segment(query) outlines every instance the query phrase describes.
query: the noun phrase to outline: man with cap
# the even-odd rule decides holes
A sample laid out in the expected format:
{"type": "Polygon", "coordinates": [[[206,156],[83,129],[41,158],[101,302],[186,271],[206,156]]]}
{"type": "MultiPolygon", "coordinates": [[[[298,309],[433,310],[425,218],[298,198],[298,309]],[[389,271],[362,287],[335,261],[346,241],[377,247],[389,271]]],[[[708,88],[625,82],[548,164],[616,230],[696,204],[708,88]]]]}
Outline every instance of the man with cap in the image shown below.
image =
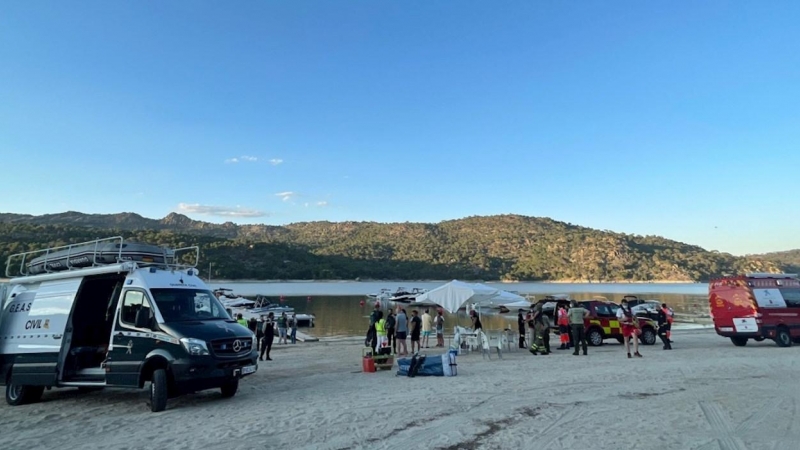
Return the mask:
{"type": "Polygon", "coordinates": [[[577,300],[571,300],[568,312],[568,317],[574,340],[574,350],[573,355],[579,355],[579,347],[582,347],[583,355],[587,355],[587,347],[588,347],[585,334],[585,326],[584,322],[589,313],[589,311],[578,305],[577,300]]]}

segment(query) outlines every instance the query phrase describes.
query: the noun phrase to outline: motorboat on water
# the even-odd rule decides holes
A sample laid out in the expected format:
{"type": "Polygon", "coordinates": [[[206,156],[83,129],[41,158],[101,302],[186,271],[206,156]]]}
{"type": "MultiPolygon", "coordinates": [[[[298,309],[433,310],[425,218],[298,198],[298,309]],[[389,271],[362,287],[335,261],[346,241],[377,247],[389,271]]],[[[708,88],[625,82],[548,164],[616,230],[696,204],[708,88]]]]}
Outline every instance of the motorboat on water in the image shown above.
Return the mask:
{"type": "Polygon", "coordinates": [[[404,287],[399,287],[397,291],[388,298],[389,301],[401,303],[410,303],[414,301],[416,297],[428,291],[427,290],[418,288],[414,288],[410,291],[407,291],[404,287]]]}
{"type": "Polygon", "coordinates": [[[237,295],[234,295],[231,289],[220,288],[213,291],[217,298],[226,308],[243,307],[254,306],[256,302],[237,295]]]}
{"type": "Polygon", "coordinates": [[[384,288],[378,293],[372,293],[367,295],[368,298],[378,300],[387,300],[391,297],[393,296],[390,289],[386,288],[384,288]]]}
{"type": "Polygon", "coordinates": [[[271,312],[276,318],[285,312],[289,317],[294,313],[298,322],[298,327],[314,327],[315,316],[313,314],[295,313],[294,308],[276,303],[274,303],[265,296],[261,295],[256,296],[255,300],[250,300],[240,296],[233,295],[232,290],[223,288],[215,290],[215,294],[219,293],[218,297],[225,307],[231,310],[233,317],[240,313],[244,319],[254,318],[259,321],[266,317],[271,312]]]}

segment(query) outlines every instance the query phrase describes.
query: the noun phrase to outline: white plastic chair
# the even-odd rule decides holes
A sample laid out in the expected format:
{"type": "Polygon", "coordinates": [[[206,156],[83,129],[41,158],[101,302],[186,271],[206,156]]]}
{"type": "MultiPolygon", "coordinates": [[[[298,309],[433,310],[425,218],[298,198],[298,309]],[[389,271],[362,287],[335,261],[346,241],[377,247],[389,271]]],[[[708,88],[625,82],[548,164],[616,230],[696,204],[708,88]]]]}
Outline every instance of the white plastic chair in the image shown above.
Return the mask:
{"type": "MultiPolygon", "coordinates": [[[[491,348],[488,336],[482,330],[478,334],[478,338],[481,343],[482,354],[484,359],[488,356],[491,360],[491,348]]],[[[499,348],[498,351],[499,353],[499,348]]]]}

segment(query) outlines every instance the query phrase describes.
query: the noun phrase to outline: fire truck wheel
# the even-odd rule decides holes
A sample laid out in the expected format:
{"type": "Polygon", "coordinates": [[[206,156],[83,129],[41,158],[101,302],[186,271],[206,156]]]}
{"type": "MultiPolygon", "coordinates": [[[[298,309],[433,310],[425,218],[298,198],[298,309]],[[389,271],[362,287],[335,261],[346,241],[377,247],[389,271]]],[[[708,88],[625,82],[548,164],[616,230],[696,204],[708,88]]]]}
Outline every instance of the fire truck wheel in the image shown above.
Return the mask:
{"type": "Polygon", "coordinates": [[[591,328],[587,333],[587,339],[588,343],[592,346],[601,346],[603,343],[603,336],[600,330],[596,328],[591,328]]]}
{"type": "Polygon", "coordinates": [[[783,347],[790,347],[792,344],[792,339],[789,332],[789,329],[784,326],[782,326],[777,329],[777,332],[775,340],[778,346],[783,347]]]}
{"type": "Polygon", "coordinates": [[[732,336],[734,337],[730,337],[730,339],[735,346],[737,346],[741,347],[746,346],[747,342],[748,342],[748,338],[739,336],[732,336]]]}
{"type": "Polygon", "coordinates": [[[656,334],[654,330],[650,328],[643,328],[640,338],[641,343],[645,345],[654,345],[656,341],[656,334]]]}

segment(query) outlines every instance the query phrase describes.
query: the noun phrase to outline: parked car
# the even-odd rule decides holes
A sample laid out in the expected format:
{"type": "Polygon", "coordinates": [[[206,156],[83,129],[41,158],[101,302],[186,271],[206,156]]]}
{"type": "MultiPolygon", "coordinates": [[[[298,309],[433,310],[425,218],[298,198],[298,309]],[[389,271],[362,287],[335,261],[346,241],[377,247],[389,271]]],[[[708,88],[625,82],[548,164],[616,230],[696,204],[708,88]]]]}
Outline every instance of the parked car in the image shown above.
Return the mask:
{"type": "MultiPolygon", "coordinates": [[[[589,316],[585,321],[587,342],[593,346],[601,346],[605,339],[614,339],[623,343],[622,329],[616,315],[620,306],[603,298],[598,298],[590,301],[579,301],[578,304],[589,311],[589,316]]],[[[654,345],[657,338],[657,325],[655,321],[646,317],[637,317],[641,331],[640,342],[645,345],[654,345]]],[[[554,319],[556,309],[562,305],[568,305],[570,301],[568,298],[546,298],[537,301],[541,304],[543,313],[554,319]]],[[[552,320],[553,328],[557,330],[556,320],[552,320]]]]}

